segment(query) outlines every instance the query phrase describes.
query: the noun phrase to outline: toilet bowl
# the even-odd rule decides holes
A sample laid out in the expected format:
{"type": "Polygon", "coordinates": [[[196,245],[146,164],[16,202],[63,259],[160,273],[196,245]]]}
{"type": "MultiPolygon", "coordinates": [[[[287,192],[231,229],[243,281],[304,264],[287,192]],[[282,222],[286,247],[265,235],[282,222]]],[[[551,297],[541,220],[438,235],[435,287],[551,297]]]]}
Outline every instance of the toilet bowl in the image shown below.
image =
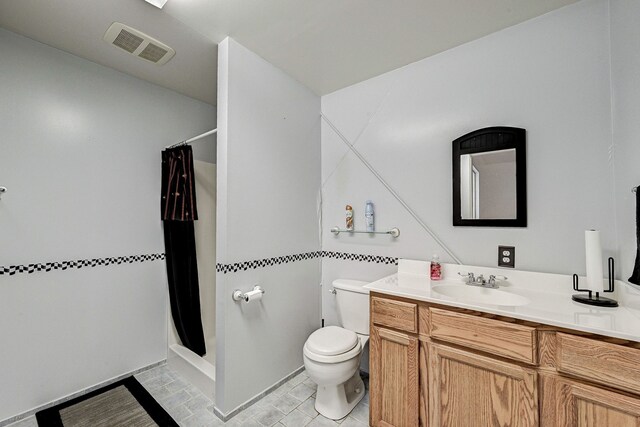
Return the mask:
{"type": "Polygon", "coordinates": [[[304,365],[309,378],[318,385],[315,408],[323,416],[334,420],[341,419],[348,415],[365,394],[365,388],[359,370],[362,353],[369,339],[368,290],[362,288],[367,282],[349,280],[337,280],[333,282],[336,295],[339,315],[343,327],[331,326],[319,329],[311,334],[304,345],[303,352],[304,365]]]}
{"type": "Polygon", "coordinates": [[[365,388],[359,370],[362,352],[368,340],[368,336],[358,335],[351,331],[335,326],[330,326],[317,331],[310,336],[305,345],[303,353],[305,369],[310,379],[318,385],[315,407],[318,412],[328,418],[337,420],[345,417],[364,396],[365,388]],[[346,344],[350,340],[345,340],[345,333],[352,333],[355,340],[355,344],[346,344]],[[323,347],[318,345],[318,342],[327,345],[323,347]],[[320,337],[313,334],[325,333],[320,337]],[[321,348],[325,351],[317,351],[321,348]],[[333,335],[335,340],[331,341],[333,335]]]}

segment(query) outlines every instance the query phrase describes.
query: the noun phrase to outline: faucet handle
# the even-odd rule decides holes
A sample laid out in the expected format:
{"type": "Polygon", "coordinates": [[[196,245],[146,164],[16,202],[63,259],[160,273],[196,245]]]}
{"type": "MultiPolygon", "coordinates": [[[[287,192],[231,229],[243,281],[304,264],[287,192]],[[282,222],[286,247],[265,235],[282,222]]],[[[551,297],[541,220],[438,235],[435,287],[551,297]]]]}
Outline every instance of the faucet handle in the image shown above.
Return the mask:
{"type": "Polygon", "coordinates": [[[506,276],[496,275],[490,275],[488,282],[487,281],[488,285],[497,287],[496,282],[498,280],[507,280],[507,278],[506,276]]]}
{"type": "Polygon", "coordinates": [[[465,273],[465,274],[458,272],[458,274],[459,276],[467,278],[467,283],[472,283],[476,280],[473,272],[465,273]]]}

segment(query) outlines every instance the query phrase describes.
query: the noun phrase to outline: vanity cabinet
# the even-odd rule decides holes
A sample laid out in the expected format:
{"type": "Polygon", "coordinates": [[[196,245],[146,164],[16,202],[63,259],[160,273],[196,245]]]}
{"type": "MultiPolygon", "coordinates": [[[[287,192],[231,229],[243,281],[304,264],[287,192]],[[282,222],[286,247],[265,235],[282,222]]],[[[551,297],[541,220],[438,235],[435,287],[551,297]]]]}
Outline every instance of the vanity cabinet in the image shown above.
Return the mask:
{"type": "Polygon", "coordinates": [[[640,425],[640,399],[624,394],[617,393],[564,378],[557,379],[555,398],[556,426],[569,427],[598,427],[602,426],[621,427],[636,427],[640,425]]]}
{"type": "Polygon", "coordinates": [[[428,344],[428,406],[432,409],[428,425],[437,426],[463,426],[468,427],[505,426],[532,427],[538,425],[537,373],[532,369],[444,345],[428,344]]]}
{"type": "Polygon", "coordinates": [[[530,364],[535,364],[537,357],[536,347],[537,349],[536,329],[529,326],[517,324],[431,307],[429,311],[429,330],[425,331],[430,338],[458,345],[505,358],[530,364]]]}
{"type": "Polygon", "coordinates": [[[475,427],[497,426],[504,427],[613,427],[640,426],[640,344],[474,311],[417,301],[371,292],[370,401],[370,425],[377,427],[475,427]]]}
{"type": "Polygon", "coordinates": [[[398,332],[390,329],[374,326],[370,333],[370,371],[371,375],[370,388],[378,391],[371,396],[370,405],[375,418],[370,421],[373,426],[387,427],[392,426],[418,426],[418,405],[419,399],[418,376],[418,339],[406,333],[398,332]]]}

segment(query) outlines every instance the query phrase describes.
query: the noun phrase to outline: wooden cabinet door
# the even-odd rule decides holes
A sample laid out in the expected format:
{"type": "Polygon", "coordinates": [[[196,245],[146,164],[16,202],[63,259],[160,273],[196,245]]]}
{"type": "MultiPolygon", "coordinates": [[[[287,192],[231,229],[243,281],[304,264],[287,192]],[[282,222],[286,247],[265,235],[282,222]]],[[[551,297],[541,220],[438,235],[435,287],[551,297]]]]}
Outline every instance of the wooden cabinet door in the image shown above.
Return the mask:
{"type": "Polygon", "coordinates": [[[538,416],[537,373],[532,369],[501,361],[443,345],[433,343],[428,345],[429,350],[428,359],[429,405],[430,427],[530,427],[539,425],[538,416]]]}
{"type": "Polygon", "coordinates": [[[640,399],[613,392],[584,384],[564,378],[559,378],[555,381],[557,385],[556,404],[557,427],[635,427],[640,426],[640,399]]]}
{"type": "Polygon", "coordinates": [[[371,330],[370,355],[370,424],[375,427],[414,427],[418,425],[418,403],[419,395],[418,372],[418,339],[414,336],[384,328],[374,326],[371,330]]]}

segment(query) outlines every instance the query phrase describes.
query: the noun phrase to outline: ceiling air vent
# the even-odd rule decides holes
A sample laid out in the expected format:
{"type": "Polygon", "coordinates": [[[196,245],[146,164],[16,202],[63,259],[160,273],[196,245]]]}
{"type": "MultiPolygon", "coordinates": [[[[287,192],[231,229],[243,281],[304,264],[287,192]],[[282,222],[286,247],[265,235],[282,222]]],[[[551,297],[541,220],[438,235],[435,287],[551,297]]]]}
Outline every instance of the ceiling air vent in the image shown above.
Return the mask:
{"type": "Polygon", "coordinates": [[[163,43],[142,32],[121,23],[115,22],[109,27],[104,36],[104,40],[113,45],[124,50],[129,53],[138,57],[154,63],[158,65],[162,65],[169,61],[175,54],[175,50],[163,43]]]}

